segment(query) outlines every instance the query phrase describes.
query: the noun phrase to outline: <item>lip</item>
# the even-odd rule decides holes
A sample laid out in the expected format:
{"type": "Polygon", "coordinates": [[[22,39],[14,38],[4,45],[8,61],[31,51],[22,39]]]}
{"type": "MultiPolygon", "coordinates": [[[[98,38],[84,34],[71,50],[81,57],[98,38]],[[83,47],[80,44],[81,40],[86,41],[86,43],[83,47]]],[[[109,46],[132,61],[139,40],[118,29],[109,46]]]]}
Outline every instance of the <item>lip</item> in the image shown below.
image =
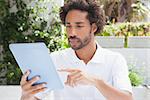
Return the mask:
{"type": "Polygon", "coordinates": [[[78,40],[77,39],[69,39],[69,42],[73,42],[78,40]]]}
{"type": "Polygon", "coordinates": [[[69,39],[70,44],[74,44],[77,43],[77,39],[69,39]]]}

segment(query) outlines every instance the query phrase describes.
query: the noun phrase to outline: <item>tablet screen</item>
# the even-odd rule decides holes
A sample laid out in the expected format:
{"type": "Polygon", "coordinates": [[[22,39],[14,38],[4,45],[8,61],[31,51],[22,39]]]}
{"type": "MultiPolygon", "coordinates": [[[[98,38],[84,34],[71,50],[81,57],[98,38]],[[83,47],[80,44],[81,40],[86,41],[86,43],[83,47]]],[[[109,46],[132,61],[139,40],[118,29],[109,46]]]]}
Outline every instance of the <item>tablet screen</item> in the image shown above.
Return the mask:
{"type": "Polygon", "coordinates": [[[44,43],[16,43],[14,44],[10,44],[9,46],[12,53],[23,73],[27,71],[29,68],[31,71],[31,72],[28,78],[29,80],[34,76],[38,75],[42,78],[35,84],[43,83],[41,82],[47,82],[47,86],[49,90],[62,89],[63,87],[63,83],[62,83],[56,70],[52,60],[49,53],[48,49],[44,43]]]}

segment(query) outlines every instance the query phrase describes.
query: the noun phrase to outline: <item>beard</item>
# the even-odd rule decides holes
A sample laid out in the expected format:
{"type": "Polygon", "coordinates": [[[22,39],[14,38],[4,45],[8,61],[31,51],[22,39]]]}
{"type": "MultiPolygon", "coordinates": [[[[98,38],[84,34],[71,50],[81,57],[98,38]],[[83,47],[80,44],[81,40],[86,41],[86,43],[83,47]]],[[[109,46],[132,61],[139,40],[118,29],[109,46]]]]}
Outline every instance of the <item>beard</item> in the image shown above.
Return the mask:
{"type": "Polygon", "coordinates": [[[71,36],[68,38],[69,44],[70,45],[72,49],[77,50],[78,50],[88,45],[91,41],[91,31],[88,36],[84,37],[84,39],[81,39],[76,36],[71,36]]]}

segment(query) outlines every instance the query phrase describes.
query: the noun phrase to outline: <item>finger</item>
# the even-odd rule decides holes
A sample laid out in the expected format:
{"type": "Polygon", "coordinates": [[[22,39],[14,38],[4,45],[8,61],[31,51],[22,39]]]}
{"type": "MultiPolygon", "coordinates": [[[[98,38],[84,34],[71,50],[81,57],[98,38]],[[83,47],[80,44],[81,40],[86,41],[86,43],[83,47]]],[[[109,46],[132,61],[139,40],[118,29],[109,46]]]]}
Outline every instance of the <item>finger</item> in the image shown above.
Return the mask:
{"type": "Polygon", "coordinates": [[[74,81],[76,80],[70,80],[70,86],[75,87],[76,82],[74,81]]]}
{"type": "Polygon", "coordinates": [[[75,69],[68,68],[64,69],[60,69],[57,71],[64,72],[76,72],[81,70],[79,69],[75,69]]]}
{"type": "Polygon", "coordinates": [[[69,76],[68,74],[67,79],[65,83],[67,85],[69,85],[69,79],[70,81],[69,76]]]}
{"type": "Polygon", "coordinates": [[[71,76],[71,78],[70,82],[71,86],[76,86],[77,84],[76,85],[78,78],[80,78],[82,76],[81,73],[76,73],[78,74],[73,74],[75,75],[71,76]]]}
{"type": "Polygon", "coordinates": [[[38,89],[34,91],[31,92],[31,94],[34,94],[32,95],[39,93],[39,92],[43,92],[48,89],[45,87],[44,88],[38,89]]]}
{"type": "Polygon", "coordinates": [[[22,76],[20,84],[23,85],[27,82],[27,77],[29,76],[30,72],[30,70],[27,70],[23,76],[22,76]]]}
{"type": "Polygon", "coordinates": [[[78,71],[74,71],[76,72],[73,72],[67,76],[67,81],[65,83],[69,85],[71,81],[69,81],[73,79],[71,78],[75,76],[80,73],[78,71]]]}
{"type": "Polygon", "coordinates": [[[72,87],[74,87],[76,83],[75,80],[77,78],[81,76],[80,72],[74,72],[70,74],[67,76],[67,81],[64,83],[71,86],[72,87]]]}
{"type": "Polygon", "coordinates": [[[71,79],[74,79],[74,77],[81,76],[81,71],[76,71],[69,74],[69,75],[71,79]]]}
{"type": "Polygon", "coordinates": [[[42,88],[46,88],[46,84],[48,83],[43,83],[33,86],[32,87],[30,90],[31,92],[34,91],[35,91],[42,88]]]}
{"type": "Polygon", "coordinates": [[[29,85],[27,86],[28,85],[23,86],[22,90],[27,93],[29,94],[34,91],[42,88],[46,87],[46,84],[48,83],[40,83],[40,84],[32,86],[29,87],[29,85]]]}
{"type": "Polygon", "coordinates": [[[73,87],[73,80],[71,79],[71,75],[68,75],[68,85],[72,87],[73,87]]]}
{"type": "Polygon", "coordinates": [[[34,76],[36,77],[33,77],[30,81],[26,82],[27,83],[23,85],[22,88],[25,90],[30,88],[33,84],[37,82],[40,78],[39,76],[34,76]]]}
{"type": "Polygon", "coordinates": [[[83,77],[81,76],[75,79],[75,80],[77,83],[83,80],[83,77]]]}
{"type": "Polygon", "coordinates": [[[78,78],[82,77],[82,74],[80,73],[76,74],[70,78],[73,80],[76,81],[78,80],[78,78]]]}
{"type": "Polygon", "coordinates": [[[64,72],[74,72],[76,70],[70,69],[60,69],[57,71],[64,72]]]}
{"type": "Polygon", "coordinates": [[[35,76],[29,80],[28,83],[29,85],[33,85],[35,83],[39,80],[40,80],[40,76],[35,76]]]}

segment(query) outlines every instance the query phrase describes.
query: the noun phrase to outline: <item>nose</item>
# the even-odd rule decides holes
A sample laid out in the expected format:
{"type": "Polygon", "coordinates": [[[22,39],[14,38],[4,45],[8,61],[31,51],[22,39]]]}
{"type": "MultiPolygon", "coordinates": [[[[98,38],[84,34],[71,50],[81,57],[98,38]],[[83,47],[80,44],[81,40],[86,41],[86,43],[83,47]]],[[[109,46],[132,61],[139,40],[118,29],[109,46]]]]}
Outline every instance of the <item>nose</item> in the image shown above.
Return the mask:
{"type": "Polygon", "coordinates": [[[69,27],[68,34],[70,36],[76,36],[77,34],[77,32],[75,28],[71,27],[70,29],[69,27]]]}

